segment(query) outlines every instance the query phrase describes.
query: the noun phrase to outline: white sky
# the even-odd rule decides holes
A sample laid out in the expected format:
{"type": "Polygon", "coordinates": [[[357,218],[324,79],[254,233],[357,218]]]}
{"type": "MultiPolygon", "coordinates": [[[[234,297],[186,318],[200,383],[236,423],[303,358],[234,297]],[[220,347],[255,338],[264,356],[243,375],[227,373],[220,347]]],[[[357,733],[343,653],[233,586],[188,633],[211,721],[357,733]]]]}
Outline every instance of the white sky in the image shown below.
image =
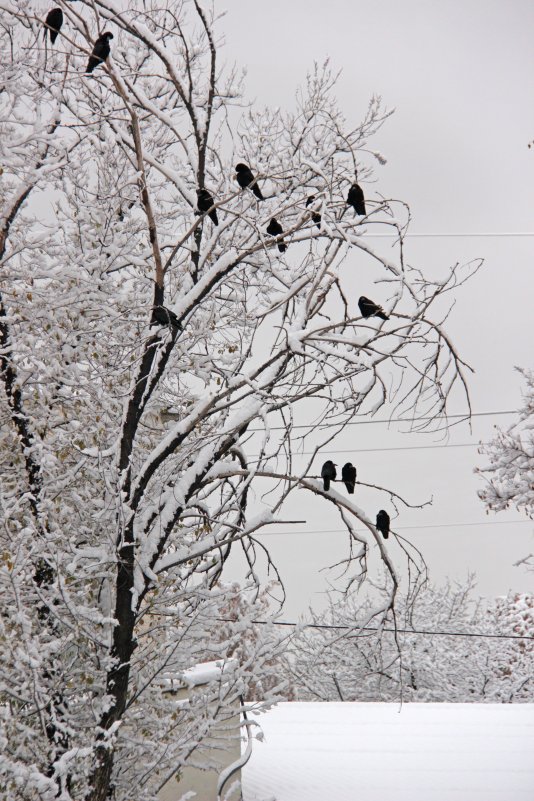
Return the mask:
{"type": "MultiPolygon", "coordinates": [[[[337,95],[350,123],[361,119],[371,95],[378,94],[396,111],[370,144],[388,158],[387,166],[375,168],[377,183],[363,187],[371,199],[375,191],[409,202],[413,215],[412,233],[455,235],[444,237],[412,237],[407,248],[408,262],[432,270],[481,256],[486,260],[482,271],[459,293],[448,327],[461,354],[476,370],[470,385],[475,412],[516,409],[520,405],[522,382],[513,365],[534,367],[533,340],[534,237],[499,236],[511,232],[534,232],[534,151],[526,146],[534,137],[534,106],[532,102],[534,4],[527,0],[505,4],[487,0],[449,0],[440,4],[414,0],[388,0],[364,5],[344,0],[271,0],[268,4],[239,0],[215,5],[228,13],[218,26],[226,35],[228,61],[247,68],[247,96],[261,105],[292,107],[295,89],[315,60],[321,62],[329,55],[333,69],[342,69],[337,95]],[[474,233],[500,234],[480,237],[474,233]]],[[[505,427],[512,417],[476,417],[472,436],[465,424],[453,431],[445,444],[463,447],[365,452],[366,448],[406,448],[443,443],[436,435],[401,435],[394,428],[374,425],[353,426],[337,447],[352,453],[336,453],[334,446],[317,464],[330,456],[340,465],[352,459],[361,480],[390,486],[417,503],[434,497],[432,507],[404,512],[394,525],[425,551],[433,580],[463,579],[468,572],[477,572],[479,592],[493,596],[513,589],[534,590],[534,576],[511,564],[534,550],[534,525],[516,512],[487,517],[475,490],[482,485],[472,469],[485,461],[477,454],[476,443],[489,438],[496,423],[505,427]]],[[[318,571],[346,554],[346,538],[330,505],[303,495],[290,510],[309,522],[294,533],[264,537],[284,578],[289,597],[287,619],[309,606],[323,604],[326,580],[334,577],[318,571]]],[[[357,501],[371,515],[388,502],[362,492],[357,501]]],[[[344,278],[352,297],[372,293],[372,287],[359,287],[353,272],[344,278]]]]}

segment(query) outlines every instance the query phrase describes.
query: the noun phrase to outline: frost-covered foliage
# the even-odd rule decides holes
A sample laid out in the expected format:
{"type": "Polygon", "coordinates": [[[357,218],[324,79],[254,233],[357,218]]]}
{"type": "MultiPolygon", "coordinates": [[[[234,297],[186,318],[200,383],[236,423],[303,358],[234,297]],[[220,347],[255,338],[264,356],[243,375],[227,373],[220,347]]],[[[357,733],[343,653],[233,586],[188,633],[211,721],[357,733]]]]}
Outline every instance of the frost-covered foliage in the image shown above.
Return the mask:
{"type": "Polygon", "coordinates": [[[364,604],[353,594],[329,606],[324,613],[313,616],[310,622],[319,628],[302,628],[295,633],[284,661],[285,673],[294,682],[298,700],[392,701],[437,702],[532,702],[534,698],[534,639],[505,639],[494,635],[534,638],[534,595],[511,594],[491,602],[476,600],[473,594],[473,583],[465,587],[424,588],[408,604],[398,601],[396,618],[391,617],[384,627],[363,627],[371,601],[364,604]],[[331,626],[351,629],[345,637],[343,630],[331,626]],[[462,636],[485,633],[488,637],[462,636]]]}
{"type": "Polygon", "coordinates": [[[490,443],[484,446],[481,451],[490,460],[489,465],[476,471],[488,479],[484,489],[479,491],[479,495],[489,510],[498,512],[511,506],[523,511],[531,518],[534,514],[534,372],[527,370],[520,370],[526,382],[523,407],[519,412],[519,419],[506,431],[499,431],[496,438],[490,443]]]}
{"type": "Polygon", "coordinates": [[[281,697],[271,662],[279,642],[271,629],[253,627],[266,602],[255,565],[269,554],[255,541],[254,532],[282,518],[284,500],[297,489],[326,497],[336,508],[351,537],[346,569],[361,583],[366,578],[370,553],[391,575],[390,593],[369,617],[379,620],[394,604],[398,578],[386,544],[363,509],[335,490],[325,493],[310,465],[294,476],[292,452],[309,437],[317,448],[358,415],[384,409],[412,420],[446,420],[449,399],[468,401],[463,363],[444,330],[448,296],[478,265],[455,266],[438,282],[403,261],[403,239],[409,216],[405,205],[372,192],[373,164],[384,160],[366,145],[388,115],[374,98],[360,124],[349,123],[338,109],[328,66],[312,70],[291,111],[250,110],[234,125],[242,90],[237,72],[220,70],[214,11],[194,0],[172,2],[94,0],[58,1],[65,22],[54,45],[42,27],[48,8],[36,0],[0,0],[0,346],[1,585],[0,781],[5,799],[153,800],[163,778],[192,761],[200,765],[210,728],[243,698],[246,707],[281,697]],[[158,677],[170,670],[178,674],[205,658],[234,659],[223,680],[180,712],[162,692],[158,677]],[[363,319],[344,290],[342,270],[347,259],[370,274],[390,320],[363,319]],[[242,549],[251,569],[241,591],[224,583],[223,571],[232,549],[242,549]],[[375,253],[360,234],[378,222],[398,235],[395,249],[375,253]],[[83,74],[97,35],[112,31],[112,56],[89,75],[83,74]],[[261,203],[234,181],[234,164],[250,163],[266,199],[261,203]],[[357,217],[344,201],[357,174],[367,193],[367,215],[357,217]],[[212,192],[220,224],[196,210],[198,188],[212,192]],[[274,216],[281,223],[288,248],[283,256],[266,228],[274,216]],[[254,487],[269,488],[260,506],[254,487]],[[293,425],[313,418],[308,430],[293,425]]]}

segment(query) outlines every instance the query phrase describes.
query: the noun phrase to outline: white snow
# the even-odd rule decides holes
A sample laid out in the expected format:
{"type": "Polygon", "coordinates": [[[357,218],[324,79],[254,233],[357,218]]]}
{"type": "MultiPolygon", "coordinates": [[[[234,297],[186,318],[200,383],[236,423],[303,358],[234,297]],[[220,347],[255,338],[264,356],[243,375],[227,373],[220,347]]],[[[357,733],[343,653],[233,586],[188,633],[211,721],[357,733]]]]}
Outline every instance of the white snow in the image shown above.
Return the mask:
{"type": "Polygon", "coordinates": [[[231,669],[235,669],[236,665],[235,660],[231,660],[225,661],[218,660],[195,665],[182,673],[182,679],[189,687],[193,687],[219,680],[224,673],[231,669]]]}
{"type": "Polygon", "coordinates": [[[283,703],[260,717],[260,724],[265,734],[264,742],[255,741],[251,759],[243,770],[243,801],[393,801],[534,801],[534,704],[413,704],[339,703],[283,703]]]}
{"type": "Polygon", "coordinates": [[[179,687],[187,687],[191,688],[203,685],[213,681],[219,681],[224,674],[236,669],[237,663],[235,659],[229,659],[225,661],[217,660],[198,664],[181,672],[164,672],[161,676],[161,683],[170,689],[176,689],[179,687]]]}

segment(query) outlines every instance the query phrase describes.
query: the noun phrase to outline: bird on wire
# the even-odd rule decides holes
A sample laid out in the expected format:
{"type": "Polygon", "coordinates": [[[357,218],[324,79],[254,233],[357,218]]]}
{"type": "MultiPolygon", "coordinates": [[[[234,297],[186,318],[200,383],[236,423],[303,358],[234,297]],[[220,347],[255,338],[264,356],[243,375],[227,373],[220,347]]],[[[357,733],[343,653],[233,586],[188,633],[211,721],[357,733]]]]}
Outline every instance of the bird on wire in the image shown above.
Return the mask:
{"type": "Polygon", "coordinates": [[[180,324],[177,316],[173,311],[162,305],[153,307],[152,321],[150,324],[151,326],[155,325],[168,326],[174,329],[180,329],[180,324]]]}
{"type": "Polygon", "coordinates": [[[352,185],[349,190],[346,203],[355,209],[355,213],[362,216],[366,214],[365,200],[363,191],[356,181],[352,185]]]}
{"type": "Polygon", "coordinates": [[[91,54],[89,58],[86,70],[86,73],[92,73],[94,69],[106,60],[110,54],[110,45],[109,40],[114,38],[113,34],[107,30],[100,36],[96,40],[91,54]]]}
{"type": "Polygon", "coordinates": [[[341,475],[343,483],[344,483],[349,494],[354,494],[355,487],[356,477],[357,472],[355,467],[349,461],[342,467],[342,471],[341,475]]]}
{"type": "MultiPolygon", "coordinates": [[[[320,228],[322,218],[320,213],[313,211],[312,214],[312,221],[320,228]]],[[[316,200],[315,195],[313,195],[308,197],[306,203],[306,207],[309,207],[316,200]]]]}
{"type": "Polygon", "coordinates": [[[390,318],[385,313],[382,307],[372,301],[364,296],[359,297],[358,305],[361,313],[364,318],[375,316],[387,321],[390,318]]]}
{"type": "Polygon", "coordinates": [[[236,178],[240,187],[244,189],[250,187],[258,200],[264,200],[262,193],[255,181],[256,180],[250,168],[245,163],[238,163],[236,166],[236,178]]]}
{"type": "MultiPolygon", "coordinates": [[[[278,222],[276,218],[272,218],[269,224],[266,229],[266,232],[270,235],[274,237],[278,236],[283,234],[283,229],[279,222],[278,222]]],[[[286,251],[287,247],[283,240],[278,241],[278,250],[282,253],[286,251]]]]}
{"type": "Polygon", "coordinates": [[[323,465],[321,471],[321,476],[323,480],[323,487],[325,491],[328,491],[330,487],[330,481],[335,480],[337,475],[336,466],[331,460],[327,460],[323,465]]]}
{"type": "Polygon", "coordinates": [[[380,510],[377,515],[376,520],[376,526],[377,530],[381,532],[385,540],[389,537],[390,527],[390,518],[388,514],[385,510],[380,510]]]}
{"type": "Polygon", "coordinates": [[[218,224],[217,210],[213,208],[214,202],[210,192],[204,188],[197,190],[197,205],[199,212],[204,213],[208,212],[208,215],[216,227],[218,224]]]}
{"type": "MultiPolygon", "coordinates": [[[[51,43],[54,44],[56,40],[63,23],[63,13],[61,9],[56,7],[50,10],[47,15],[45,22],[45,28],[49,29],[51,43]]],[[[45,31],[45,37],[46,35],[46,29],[45,31]]]]}

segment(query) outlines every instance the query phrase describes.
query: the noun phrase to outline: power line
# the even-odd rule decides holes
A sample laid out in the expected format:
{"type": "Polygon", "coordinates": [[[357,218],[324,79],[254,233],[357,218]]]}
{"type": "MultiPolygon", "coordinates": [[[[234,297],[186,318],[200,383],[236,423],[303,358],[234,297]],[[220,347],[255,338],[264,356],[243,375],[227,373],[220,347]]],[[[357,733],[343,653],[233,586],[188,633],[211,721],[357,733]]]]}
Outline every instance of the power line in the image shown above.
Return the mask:
{"type": "MultiPolygon", "coordinates": [[[[258,625],[272,625],[281,627],[306,628],[333,630],[364,631],[377,632],[382,631],[390,633],[399,633],[429,636],[443,636],[473,638],[503,639],[518,640],[534,640],[534,635],[516,635],[472,633],[423,630],[394,628],[382,627],[378,628],[365,626],[361,627],[344,625],[300,623],[281,621],[273,621],[253,620],[252,623],[258,625]]],[[[229,619],[217,619],[221,622],[236,622],[229,619]]]]}
{"type": "MultiPolygon", "coordinates": [[[[482,238],[489,237],[530,237],[534,236],[534,232],[419,232],[406,232],[402,237],[427,238],[440,237],[445,238],[468,237],[478,237],[482,238]]],[[[398,239],[398,234],[388,233],[367,233],[360,235],[364,238],[372,237],[389,238],[393,238],[398,239]]]]}
{"type": "MultiPolygon", "coordinates": [[[[409,423],[413,424],[429,420],[435,420],[436,416],[426,416],[413,419],[405,418],[396,418],[377,420],[373,419],[367,420],[352,420],[343,424],[343,426],[365,425],[374,424],[409,423]]],[[[503,410],[467,413],[463,414],[447,414],[444,419],[462,419],[466,420],[476,417],[507,415],[517,415],[518,409],[513,410],[503,410]]],[[[292,430],[301,429],[309,429],[316,425],[311,423],[306,425],[295,425],[291,426],[292,430]]],[[[327,423],[317,424],[318,429],[337,427],[337,424],[327,423]]],[[[284,431],[288,428],[284,426],[274,426],[269,429],[271,431],[284,431]]],[[[251,429],[248,433],[264,433],[264,429],[251,429]]],[[[365,417],[368,415],[356,415],[356,417],[365,417]]]]}
{"type": "MultiPolygon", "coordinates": [[[[437,444],[429,445],[407,446],[401,446],[374,448],[361,448],[341,449],[329,448],[329,453],[337,454],[346,453],[354,453],[358,454],[372,452],[395,451],[438,449],[463,448],[468,447],[473,448],[489,444],[487,443],[462,443],[458,444],[451,444],[441,445],[437,444]]],[[[312,455],[316,451],[304,451],[300,452],[292,453],[293,458],[300,456],[312,455]]],[[[280,458],[276,454],[271,456],[264,457],[269,459],[280,458]]],[[[259,454],[253,454],[250,456],[256,456],[259,454]]]]}
{"type": "MultiPolygon", "coordinates": [[[[501,525],[514,525],[527,524],[534,525],[533,520],[518,520],[516,521],[484,521],[479,523],[475,522],[456,522],[441,524],[411,525],[407,526],[396,526],[395,528],[399,530],[410,530],[419,529],[417,530],[447,528],[470,527],[501,525]]],[[[338,529],[328,529],[300,531],[291,530],[283,531],[258,532],[253,536],[277,536],[296,535],[325,534],[346,532],[347,529],[338,528],[338,529]]],[[[355,529],[357,530],[364,531],[364,529],[355,529]]]]}

